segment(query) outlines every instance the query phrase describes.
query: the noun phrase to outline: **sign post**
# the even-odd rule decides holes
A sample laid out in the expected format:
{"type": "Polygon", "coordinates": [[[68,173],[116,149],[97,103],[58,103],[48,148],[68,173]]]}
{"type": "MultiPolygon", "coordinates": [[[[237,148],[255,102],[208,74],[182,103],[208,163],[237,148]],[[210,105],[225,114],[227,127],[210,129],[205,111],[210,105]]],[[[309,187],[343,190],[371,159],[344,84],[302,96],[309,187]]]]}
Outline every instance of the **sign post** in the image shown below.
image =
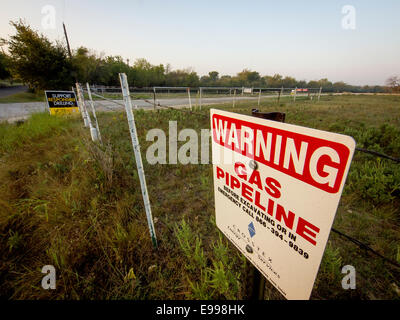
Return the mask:
{"type": "MultiPolygon", "coordinates": [[[[351,137],[342,135],[219,110],[211,109],[211,116],[213,168],[215,198],[216,222],[218,227],[275,288],[287,299],[309,299],[331,229],[355,148],[355,142],[351,137]]],[[[276,113],[276,119],[284,119],[284,114],[276,113]]]]}

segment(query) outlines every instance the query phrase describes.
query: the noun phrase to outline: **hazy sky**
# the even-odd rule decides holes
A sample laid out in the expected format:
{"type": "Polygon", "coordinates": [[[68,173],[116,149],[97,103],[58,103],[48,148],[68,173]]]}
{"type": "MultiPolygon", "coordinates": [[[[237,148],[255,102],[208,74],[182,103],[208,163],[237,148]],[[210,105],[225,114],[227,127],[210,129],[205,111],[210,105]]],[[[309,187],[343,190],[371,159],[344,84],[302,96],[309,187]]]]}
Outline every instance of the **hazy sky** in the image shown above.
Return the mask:
{"type": "Polygon", "coordinates": [[[72,49],[84,46],[107,55],[120,55],[132,62],[138,58],[145,58],[153,64],[170,63],[174,69],[191,67],[201,76],[215,69],[222,75],[227,74],[234,75],[245,68],[258,72],[262,75],[272,75],[276,73],[292,76],[300,80],[317,80],[325,77],[332,81],[344,81],[351,84],[383,84],[390,75],[400,75],[400,0],[365,0],[245,1],[207,1],[203,1],[103,0],[0,0],[0,37],[7,37],[15,32],[8,22],[22,17],[34,28],[50,38],[64,41],[61,21],[66,23],[72,49]],[[56,8],[56,29],[44,29],[42,25],[43,18],[42,9],[47,4],[56,8]],[[343,12],[342,7],[346,5],[352,5],[355,9],[355,29],[342,29],[343,12]]]}

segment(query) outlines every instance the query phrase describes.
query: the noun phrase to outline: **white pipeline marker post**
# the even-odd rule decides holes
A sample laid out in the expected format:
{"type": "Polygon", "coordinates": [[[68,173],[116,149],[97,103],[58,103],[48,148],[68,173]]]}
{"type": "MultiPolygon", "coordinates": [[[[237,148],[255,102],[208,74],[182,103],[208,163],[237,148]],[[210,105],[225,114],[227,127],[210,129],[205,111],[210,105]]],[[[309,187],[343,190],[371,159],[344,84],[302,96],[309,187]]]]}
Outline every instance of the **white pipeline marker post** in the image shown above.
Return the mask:
{"type": "Polygon", "coordinates": [[[285,298],[298,300],[309,299],[327,243],[355,149],[355,142],[353,137],[244,115],[215,109],[211,109],[210,113],[216,221],[216,225],[240,251],[285,298]]]}
{"type": "Polygon", "coordinates": [[[190,88],[187,89],[188,94],[189,104],[190,109],[192,110],[192,106],[191,97],[190,88]]]}
{"type": "Polygon", "coordinates": [[[90,103],[93,115],[93,116],[95,120],[96,129],[97,133],[97,137],[102,144],[102,141],[99,126],[95,109],[94,104],[92,97],[91,90],[88,82],[87,85],[86,83],[89,99],[89,103],[90,103]]]}
{"type": "Polygon", "coordinates": [[[157,240],[153,221],[151,207],[148,194],[147,187],[143,165],[142,161],[140,148],[139,141],[138,137],[132,109],[132,104],[129,91],[129,87],[126,74],[121,72],[119,75],[123,95],[125,104],[125,108],[127,116],[131,137],[133,147],[135,155],[136,163],[141,186],[142,195],[144,203],[150,234],[153,244],[154,248],[157,248],[157,240]]]}
{"type": "Polygon", "coordinates": [[[319,103],[320,99],[322,91],[322,86],[321,86],[319,92],[318,97],[318,101],[319,103]]]}

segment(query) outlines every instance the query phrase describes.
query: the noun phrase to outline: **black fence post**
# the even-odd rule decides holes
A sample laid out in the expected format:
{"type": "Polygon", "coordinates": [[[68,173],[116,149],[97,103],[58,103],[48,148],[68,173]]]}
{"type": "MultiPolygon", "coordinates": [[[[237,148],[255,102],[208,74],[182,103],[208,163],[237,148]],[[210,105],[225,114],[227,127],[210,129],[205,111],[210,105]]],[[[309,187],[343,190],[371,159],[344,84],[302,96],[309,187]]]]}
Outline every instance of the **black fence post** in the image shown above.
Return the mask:
{"type": "MultiPolygon", "coordinates": [[[[264,300],[266,281],[260,271],[254,266],[250,265],[250,270],[248,271],[250,274],[250,285],[251,291],[249,294],[249,300],[264,300]]],[[[281,122],[285,122],[286,115],[285,113],[277,112],[265,113],[261,112],[257,109],[252,109],[252,116],[259,118],[276,121],[281,122]]],[[[281,93],[279,92],[279,98],[281,93]]]]}

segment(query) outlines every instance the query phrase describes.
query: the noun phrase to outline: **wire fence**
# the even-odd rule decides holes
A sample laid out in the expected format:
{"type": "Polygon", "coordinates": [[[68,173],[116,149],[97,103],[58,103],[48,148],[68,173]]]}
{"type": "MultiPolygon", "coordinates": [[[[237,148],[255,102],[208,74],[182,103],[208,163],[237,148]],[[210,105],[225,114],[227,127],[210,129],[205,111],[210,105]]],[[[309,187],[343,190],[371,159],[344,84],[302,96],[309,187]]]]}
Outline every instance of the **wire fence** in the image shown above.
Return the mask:
{"type": "MultiPolygon", "coordinates": [[[[144,101],[151,101],[155,110],[159,105],[170,106],[187,106],[191,108],[195,106],[201,109],[203,105],[207,105],[219,103],[232,103],[232,107],[237,106],[240,102],[251,100],[257,101],[257,105],[260,106],[261,101],[265,99],[275,99],[279,104],[282,97],[290,97],[295,102],[298,100],[312,100],[319,101],[322,93],[322,88],[260,88],[232,87],[147,87],[143,88],[129,87],[131,97],[139,107],[145,107],[144,101]]],[[[109,87],[92,85],[90,89],[93,94],[100,94],[105,98],[112,100],[118,98],[122,98],[122,92],[120,87],[109,87]]]]}
{"type": "MultiPolygon", "coordinates": [[[[180,93],[188,94],[188,98],[191,98],[190,92],[196,92],[194,88],[184,87],[156,87],[152,88],[145,88],[148,89],[147,93],[153,93],[153,99],[142,99],[148,106],[152,106],[155,110],[156,108],[176,110],[185,113],[192,114],[208,118],[209,114],[194,111],[191,109],[174,107],[161,104],[156,98],[156,94],[166,90],[168,95],[180,93]]],[[[366,244],[348,235],[341,231],[331,228],[332,232],[336,233],[341,237],[353,243],[362,249],[371,253],[382,259],[384,261],[396,267],[400,268],[400,264],[393,260],[384,256],[366,244]]],[[[217,94],[224,94],[228,95],[235,100],[237,90],[244,95],[244,88],[215,88],[198,88],[197,91],[198,95],[200,96],[208,91],[217,92],[217,94]]],[[[375,151],[362,148],[356,148],[356,151],[392,161],[396,163],[400,163],[400,158],[397,158],[381,153],[375,151]]],[[[280,88],[256,88],[252,90],[258,90],[258,94],[260,97],[263,90],[270,93],[278,92],[278,97],[280,98],[285,90],[293,93],[293,88],[284,89],[280,88]]],[[[103,96],[102,94],[92,92],[92,95],[96,97],[119,106],[122,107],[126,107],[123,103],[103,96]]],[[[306,92],[307,99],[309,96],[310,92],[313,92],[313,97],[315,97],[319,100],[322,90],[314,88],[314,91],[306,92]]],[[[120,92],[118,92],[118,88],[107,88],[107,90],[113,90],[114,94],[122,93],[121,88],[119,88],[120,92]]],[[[93,89],[88,86],[86,91],[84,90],[87,93],[93,89]]],[[[296,87],[294,95],[296,96],[297,89],[296,87]]],[[[110,111],[115,111],[115,109],[109,108],[110,111]]],[[[136,93],[130,94],[134,96],[136,93]]],[[[235,107],[234,102],[232,107],[235,107]]],[[[248,92],[247,94],[252,94],[248,92]]]]}

